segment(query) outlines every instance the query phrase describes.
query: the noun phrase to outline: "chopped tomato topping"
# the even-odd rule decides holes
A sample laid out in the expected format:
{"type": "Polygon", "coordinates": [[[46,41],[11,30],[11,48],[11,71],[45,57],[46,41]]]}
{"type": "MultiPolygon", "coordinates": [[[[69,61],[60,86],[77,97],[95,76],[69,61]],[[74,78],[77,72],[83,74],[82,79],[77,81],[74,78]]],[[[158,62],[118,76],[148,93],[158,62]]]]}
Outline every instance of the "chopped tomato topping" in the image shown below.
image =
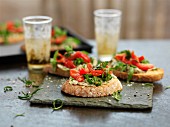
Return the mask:
{"type": "Polygon", "coordinates": [[[62,42],[66,40],[67,36],[65,35],[61,36],[60,36],[55,39],[55,43],[57,44],[61,44],[62,42]]]}
{"type": "Polygon", "coordinates": [[[80,82],[84,81],[84,79],[83,75],[79,75],[79,77],[78,75],[76,79],[79,83],[80,82]]]}
{"type": "Polygon", "coordinates": [[[145,58],[146,57],[142,56],[139,57],[135,55],[134,51],[131,51],[130,56],[130,58],[126,59],[126,53],[116,54],[114,58],[117,60],[122,62],[126,64],[133,65],[144,71],[148,71],[147,70],[152,68],[155,66],[151,64],[145,64],[141,63],[145,58]]]}
{"type": "Polygon", "coordinates": [[[91,72],[90,73],[94,76],[100,76],[105,72],[102,70],[91,70],[91,72]]]}
{"type": "Polygon", "coordinates": [[[84,62],[89,63],[90,62],[90,58],[88,57],[89,56],[79,51],[75,52],[77,53],[74,53],[72,57],[74,58],[72,59],[81,58],[84,60],[84,62]]]}
{"type": "Polygon", "coordinates": [[[76,67],[76,66],[72,60],[70,60],[66,59],[64,63],[65,66],[71,69],[76,67]]]}
{"type": "Polygon", "coordinates": [[[81,75],[89,73],[89,70],[84,68],[80,68],[82,69],[79,69],[79,72],[81,75]]]}

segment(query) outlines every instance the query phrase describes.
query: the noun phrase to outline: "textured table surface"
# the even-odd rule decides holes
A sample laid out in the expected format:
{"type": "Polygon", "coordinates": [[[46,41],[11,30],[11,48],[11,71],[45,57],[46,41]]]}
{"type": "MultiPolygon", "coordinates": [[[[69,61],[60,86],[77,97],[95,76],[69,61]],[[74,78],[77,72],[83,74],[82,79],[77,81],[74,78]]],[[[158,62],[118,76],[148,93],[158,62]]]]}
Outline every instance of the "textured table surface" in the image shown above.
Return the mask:
{"type": "Polygon", "coordinates": [[[170,123],[169,121],[170,113],[170,89],[165,90],[165,87],[170,86],[170,40],[122,40],[119,44],[118,50],[126,49],[130,49],[135,50],[136,54],[140,55],[144,55],[152,63],[159,67],[164,68],[165,72],[164,78],[161,81],[154,83],[153,102],[153,108],[150,110],[138,111],[140,110],[114,109],[102,108],[76,107],[68,106],[61,109],[57,111],[52,112],[52,107],[45,105],[31,105],[29,101],[23,100],[19,100],[18,97],[21,91],[29,91],[19,79],[18,81],[18,77],[27,77],[39,80],[36,82],[41,82],[44,75],[39,75],[33,74],[28,72],[26,66],[25,61],[19,61],[15,63],[3,64],[0,65],[0,121],[0,127],[8,127],[12,126],[17,127],[41,127],[64,126],[88,126],[96,126],[100,127],[107,126],[105,127],[113,126],[117,126],[132,127],[130,126],[141,127],[145,126],[152,127],[158,127],[162,126],[165,127],[169,127],[170,123]],[[13,87],[13,91],[4,93],[3,88],[8,85],[13,87]],[[21,114],[24,113],[24,116],[14,117],[18,114],[21,114]]]}

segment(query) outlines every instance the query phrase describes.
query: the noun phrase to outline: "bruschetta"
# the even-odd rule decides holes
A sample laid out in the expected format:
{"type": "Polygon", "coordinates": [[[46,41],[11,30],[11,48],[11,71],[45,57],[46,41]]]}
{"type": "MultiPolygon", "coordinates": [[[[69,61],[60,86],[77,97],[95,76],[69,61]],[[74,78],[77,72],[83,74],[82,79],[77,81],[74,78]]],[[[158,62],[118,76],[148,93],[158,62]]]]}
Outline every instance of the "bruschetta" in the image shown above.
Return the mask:
{"type": "Polygon", "coordinates": [[[119,78],[129,81],[147,82],[152,82],[157,81],[162,79],[164,74],[164,70],[160,68],[155,67],[152,63],[151,65],[148,60],[146,60],[144,56],[142,56],[138,57],[134,52],[135,51],[125,50],[120,52],[115,55],[111,62],[111,66],[113,69],[113,74],[117,76],[119,78]]]}
{"type": "Polygon", "coordinates": [[[64,55],[63,55],[57,51],[55,53],[53,57],[54,58],[51,58],[50,62],[52,63],[46,67],[46,71],[47,69],[49,73],[54,74],[65,77],[69,77],[70,75],[70,69],[76,68],[78,66],[82,64],[89,63],[94,63],[95,65],[95,61],[92,58],[88,56],[86,52],[82,51],[73,51],[72,47],[70,46],[65,47],[66,51],[64,55]]]}
{"type": "Polygon", "coordinates": [[[109,68],[106,67],[106,63],[101,63],[99,64],[95,67],[90,63],[82,65],[81,65],[74,69],[71,69],[70,72],[70,77],[62,86],[62,90],[64,93],[76,96],[83,97],[99,97],[112,95],[115,92],[122,90],[122,86],[121,82],[117,79],[117,77],[113,75],[109,68]]]}

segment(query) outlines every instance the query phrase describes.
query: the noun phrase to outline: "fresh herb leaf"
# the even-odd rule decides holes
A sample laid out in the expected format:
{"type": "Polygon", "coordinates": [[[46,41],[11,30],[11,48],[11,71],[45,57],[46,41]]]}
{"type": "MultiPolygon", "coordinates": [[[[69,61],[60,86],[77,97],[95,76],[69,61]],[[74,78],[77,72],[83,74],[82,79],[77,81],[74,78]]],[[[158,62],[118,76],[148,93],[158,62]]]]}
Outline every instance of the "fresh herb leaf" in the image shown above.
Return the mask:
{"type": "Polygon", "coordinates": [[[54,36],[56,37],[66,35],[67,33],[67,31],[66,30],[62,30],[62,29],[56,26],[54,26],[54,30],[55,34],[54,36]]]}
{"type": "Polygon", "coordinates": [[[144,83],[141,85],[148,86],[153,86],[153,83],[144,83]]]}
{"type": "Polygon", "coordinates": [[[145,59],[140,62],[146,64],[150,63],[148,60],[145,59]]]}
{"type": "Polygon", "coordinates": [[[84,63],[84,60],[81,58],[77,58],[74,60],[74,64],[77,66],[84,63]]]}
{"type": "Polygon", "coordinates": [[[72,56],[70,55],[74,52],[72,46],[67,46],[69,45],[65,46],[65,50],[66,50],[65,56],[67,57],[72,56]]]}
{"type": "Polygon", "coordinates": [[[22,91],[23,96],[18,96],[19,99],[24,100],[30,100],[32,96],[40,90],[44,88],[39,88],[37,89],[30,94],[31,93],[25,93],[22,91]]]}
{"type": "Polygon", "coordinates": [[[25,76],[22,80],[19,76],[18,79],[24,83],[26,87],[31,87],[29,86],[34,85],[32,84],[36,82],[35,81],[27,80],[25,76]]]}
{"type": "Polygon", "coordinates": [[[77,44],[77,45],[81,43],[79,39],[72,37],[67,37],[65,41],[63,42],[66,43],[73,43],[77,44]]]}
{"type": "Polygon", "coordinates": [[[130,66],[128,73],[127,83],[128,82],[131,80],[134,73],[134,68],[130,66]]]}
{"type": "Polygon", "coordinates": [[[52,64],[54,72],[56,70],[56,66],[57,62],[56,60],[58,55],[58,51],[55,51],[55,52],[52,59],[50,59],[50,63],[52,64]]]}
{"type": "Polygon", "coordinates": [[[52,105],[53,103],[53,110],[58,110],[62,108],[63,106],[63,101],[60,99],[55,99],[57,100],[53,101],[52,105]],[[56,108],[56,103],[61,104],[57,107],[56,108]]]}
{"type": "Polygon", "coordinates": [[[16,114],[14,118],[21,116],[24,116],[25,113],[21,113],[23,114],[16,114]]]}
{"type": "Polygon", "coordinates": [[[113,93],[112,97],[116,100],[119,101],[122,99],[121,91],[120,90],[118,91],[113,93]]]}
{"type": "Polygon", "coordinates": [[[165,89],[165,90],[170,89],[170,86],[166,86],[165,89]]]}
{"type": "Polygon", "coordinates": [[[126,59],[130,60],[129,59],[131,58],[131,54],[130,50],[124,50],[118,53],[119,54],[125,53],[126,55],[126,59]]]}
{"type": "Polygon", "coordinates": [[[4,92],[11,91],[14,89],[10,86],[6,86],[5,88],[4,86],[4,92]]]}
{"type": "Polygon", "coordinates": [[[84,54],[89,55],[89,52],[82,50],[84,51],[80,51],[84,54]]]}

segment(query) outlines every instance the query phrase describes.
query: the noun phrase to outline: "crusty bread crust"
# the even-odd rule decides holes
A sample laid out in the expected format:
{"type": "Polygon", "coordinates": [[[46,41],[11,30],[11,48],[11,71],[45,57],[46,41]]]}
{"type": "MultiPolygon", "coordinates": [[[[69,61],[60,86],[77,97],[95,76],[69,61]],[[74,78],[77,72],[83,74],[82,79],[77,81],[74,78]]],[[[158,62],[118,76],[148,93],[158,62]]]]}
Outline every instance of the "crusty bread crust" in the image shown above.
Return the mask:
{"type": "MultiPolygon", "coordinates": [[[[11,34],[10,37],[9,35],[7,39],[9,44],[12,44],[20,42],[24,40],[24,34],[11,34]]],[[[0,39],[0,44],[3,44],[4,40],[1,36],[0,39]]]]}
{"type": "MultiPolygon", "coordinates": [[[[159,68],[155,70],[150,70],[145,73],[141,73],[133,74],[131,81],[144,82],[154,82],[159,80],[163,78],[164,72],[164,70],[160,68],[159,68]]],[[[113,74],[119,78],[123,79],[127,79],[128,75],[128,73],[126,72],[122,72],[114,70],[113,69],[113,74]]]]}
{"type": "Polygon", "coordinates": [[[118,79],[116,78],[114,78],[107,83],[107,84],[99,86],[89,85],[91,86],[86,86],[71,84],[70,84],[68,79],[62,86],[62,91],[68,94],[76,96],[85,97],[99,97],[111,95],[115,92],[119,90],[122,90],[122,85],[118,79]]]}
{"type": "Polygon", "coordinates": [[[48,64],[50,65],[47,65],[44,69],[45,72],[49,72],[48,73],[57,75],[65,77],[69,77],[70,75],[70,70],[64,70],[58,67],[57,66],[55,71],[54,72],[52,65],[48,64]]]}

